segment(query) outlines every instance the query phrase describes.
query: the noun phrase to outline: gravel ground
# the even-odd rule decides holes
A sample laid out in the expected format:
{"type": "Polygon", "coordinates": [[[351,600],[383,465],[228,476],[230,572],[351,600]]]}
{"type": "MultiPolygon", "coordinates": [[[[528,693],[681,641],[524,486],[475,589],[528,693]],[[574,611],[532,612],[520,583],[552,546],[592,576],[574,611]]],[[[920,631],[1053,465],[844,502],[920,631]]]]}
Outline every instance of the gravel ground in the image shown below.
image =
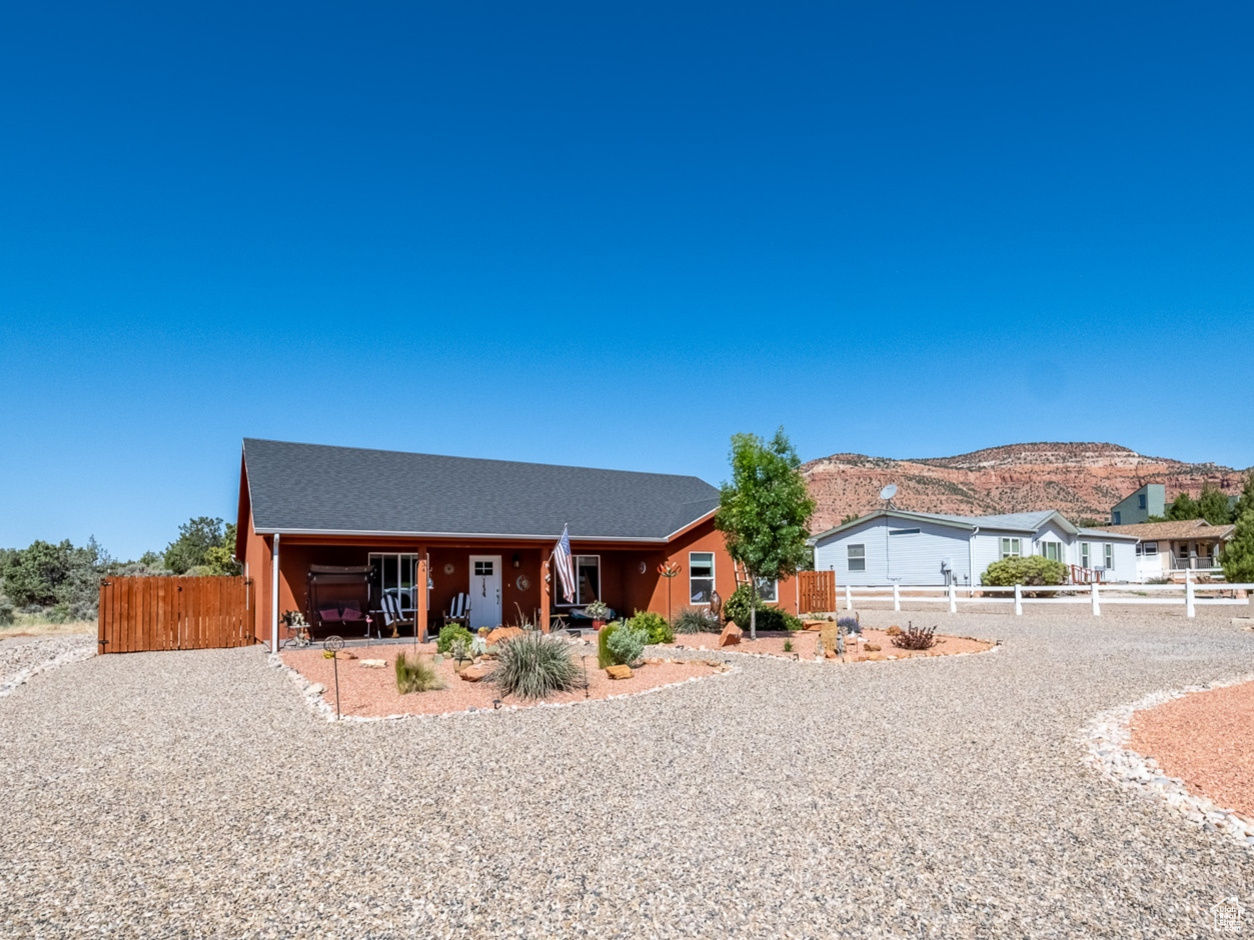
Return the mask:
{"type": "Polygon", "coordinates": [[[0,637],[0,697],[12,693],[19,683],[28,682],[33,671],[48,668],[58,668],[61,663],[92,655],[97,648],[96,635],[73,635],[35,636],[24,635],[0,637]]]}
{"type": "MultiPolygon", "coordinates": [[[[258,649],[104,656],[37,676],[0,703],[0,772],[9,811],[0,816],[0,936],[7,937],[904,937],[1209,937],[1208,909],[1232,894],[1254,909],[1254,853],[1104,780],[1082,762],[1081,732],[1095,714],[1155,691],[1246,674],[1254,661],[1254,636],[1211,609],[1191,623],[1178,614],[1115,611],[1098,620],[1063,609],[1016,617],[981,613],[934,616],[946,632],[1004,640],[997,654],[907,661],[867,668],[819,669],[770,658],[737,657],[737,673],[644,696],[570,707],[367,724],[328,724],[312,715],[294,686],[258,649]]],[[[893,622],[888,611],[862,615],[873,626],[893,622]]]]}

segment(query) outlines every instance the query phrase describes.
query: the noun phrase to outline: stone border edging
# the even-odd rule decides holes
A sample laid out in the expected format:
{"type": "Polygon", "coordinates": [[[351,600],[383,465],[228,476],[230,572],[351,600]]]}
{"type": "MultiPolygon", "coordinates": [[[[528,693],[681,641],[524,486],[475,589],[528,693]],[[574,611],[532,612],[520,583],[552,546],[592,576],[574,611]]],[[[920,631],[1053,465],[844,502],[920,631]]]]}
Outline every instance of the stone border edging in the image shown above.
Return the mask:
{"type": "Polygon", "coordinates": [[[1236,679],[1218,680],[1207,685],[1155,692],[1131,704],[1118,707],[1099,714],[1084,731],[1081,740],[1087,751],[1085,761],[1106,778],[1145,797],[1170,807],[1190,821],[1210,831],[1222,832],[1247,848],[1254,849],[1254,820],[1228,808],[1220,807],[1207,797],[1190,792],[1181,779],[1166,776],[1155,760],[1128,748],[1130,724],[1135,713],[1155,707],[1187,695],[1254,681],[1254,674],[1236,679]]]}
{"type": "Polygon", "coordinates": [[[0,698],[10,695],[19,687],[27,682],[36,675],[73,663],[87,660],[98,654],[90,644],[82,648],[65,651],[54,656],[49,659],[18,671],[0,682],[0,698]]]}
{"type": "Polygon", "coordinates": [[[798,654],[782,654],[742,651],[726,647],[708,650],[687,647],[677,652],[705,652],[741,656],[745,657],[814,665],[825,665],[831,663],[839,665],[867,665],[881,663],[896,663],[917,660],[939,660],[991,654],[1002,648],[1002,643],[971,637],[954,637],[992,644],[989,649],[931,656],[899,656],[887,657],[877,660],[862,660],[855,662],[843,663],[838,659],[803,657],[798,654]]]}
{"type": "MultiPolygon", "coordinates": [[[[680,686],[687,683],[703,681],[736,673],[740,669],[727,662],[723,668],[704,676],[696,676],[634,692],[618,693],[601,698],[567,702],[538,702],[534,704],[520,704],[502,705],[499,709],[487,708],[472,708],[440,713],[402,713],[380,716],[360,716],[342,715],[338,721],[362,723],[411,719],[447,719],[461,716],[510,712],[542,708],[566,708],[590,705],[649,694],[680,686]]],[[[270,652],[267,656],[268,665],[286,673],[301,692],[308,706],[325,720],[333,723],[337,721],[335,709],[325,698],[326,687],[310,680],[293,667],[282,661],[279,655],[270,652]]]]}

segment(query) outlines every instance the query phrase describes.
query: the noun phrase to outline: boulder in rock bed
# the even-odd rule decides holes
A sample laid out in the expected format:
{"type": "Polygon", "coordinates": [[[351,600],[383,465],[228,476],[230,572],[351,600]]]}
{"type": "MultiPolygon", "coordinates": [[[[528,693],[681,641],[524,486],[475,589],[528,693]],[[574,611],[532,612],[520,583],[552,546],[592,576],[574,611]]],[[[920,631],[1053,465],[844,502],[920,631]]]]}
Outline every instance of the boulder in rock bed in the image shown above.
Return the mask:
{"type": "Polygon", "coordinates": [[[361,659],[359,663],[362,668],[379,669],[386,668],[388,662],[384,659],[361,659]]]}
{"type": "Polygon", "coordinates": [[[512,626],[502,626],[494,629],[487,634],[486,641],[487,646],[491,647],[520,635],[524,632],[521,628],[512,626]]]}
{"type": "Polygon", "coordinates": [[[606,672],[610,679],[618,680],[631,678],[633,674],[631,667],[626,665],[612,665],[606,668],[606,672]]]}
{"type": "Polygon", "coordinates": [[[459,675],[462,680],[474,683],[483,680],[491,674],[493,667],[487,664],[476,664],[468,666],[461,671],[459,675]]]}
{"type": "Polygon", "coordinates": [[[718,643],[718,647],[721,648],[732,645],[739,645],[743,632],[740,627],[733,622],[728,622],[719,637],[718,643]]]}

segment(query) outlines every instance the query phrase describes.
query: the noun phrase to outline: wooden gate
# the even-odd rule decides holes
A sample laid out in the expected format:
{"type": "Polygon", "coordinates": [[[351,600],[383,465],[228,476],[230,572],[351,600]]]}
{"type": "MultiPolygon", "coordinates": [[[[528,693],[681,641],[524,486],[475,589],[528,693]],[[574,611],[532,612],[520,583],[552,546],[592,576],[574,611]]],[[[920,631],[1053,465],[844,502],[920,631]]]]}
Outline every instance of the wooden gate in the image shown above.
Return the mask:
{"type": "Polygon", "coordinates": [[[103,653],[220,648],[250,645],[254,642],[249,579],[242,577],[198,577],[153,576],[149,577],[113,577],[101,582],[98,621],[98,650],[103,653]]]}
{"type": "Polygon", "coordinates": [[[836,584],[834,570],[820,570],[818,571],[801,571],[797,572],[798,584],[798,600],[799,612],[806,613],[832,612],[836,610],[836,584]]]}

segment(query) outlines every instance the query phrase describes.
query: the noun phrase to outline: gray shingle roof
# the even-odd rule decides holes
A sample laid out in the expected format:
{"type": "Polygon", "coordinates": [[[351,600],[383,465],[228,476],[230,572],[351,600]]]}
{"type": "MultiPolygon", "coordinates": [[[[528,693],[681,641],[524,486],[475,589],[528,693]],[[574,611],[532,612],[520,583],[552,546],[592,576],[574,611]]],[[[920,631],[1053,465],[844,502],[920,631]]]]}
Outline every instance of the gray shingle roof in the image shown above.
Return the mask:
{"type": "Polygon", "coordinates": [[[587,468],[259,440],[244,439],[244,455],[254,522],[258,532],[338,532],[557,537],[568,522],[572,538],[662,540],[718,507],[718,489],[696,477],[587,468]]]}

